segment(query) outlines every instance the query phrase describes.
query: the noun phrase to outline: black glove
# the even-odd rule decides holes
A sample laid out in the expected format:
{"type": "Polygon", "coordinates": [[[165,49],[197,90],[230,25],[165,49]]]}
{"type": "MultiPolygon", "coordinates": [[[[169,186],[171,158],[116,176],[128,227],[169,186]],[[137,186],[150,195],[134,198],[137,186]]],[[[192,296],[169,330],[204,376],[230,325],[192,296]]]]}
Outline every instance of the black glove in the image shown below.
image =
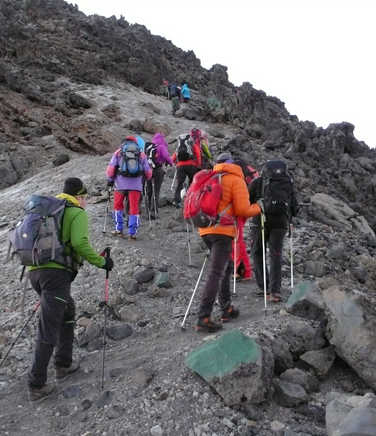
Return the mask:
{"type": "Polygon", "coordinates": [[[109,181],[111,180],[107,181],[107,187],[113,187],[114,185],[114,181],[109,181]]]}
{"type": "Polygon", "coordinates": [[[105,263],[103,267],[101,267],[107,271],[111,271],[113,269],[114,265],[114,263],[111,257],[105,257],[105,263]]]}

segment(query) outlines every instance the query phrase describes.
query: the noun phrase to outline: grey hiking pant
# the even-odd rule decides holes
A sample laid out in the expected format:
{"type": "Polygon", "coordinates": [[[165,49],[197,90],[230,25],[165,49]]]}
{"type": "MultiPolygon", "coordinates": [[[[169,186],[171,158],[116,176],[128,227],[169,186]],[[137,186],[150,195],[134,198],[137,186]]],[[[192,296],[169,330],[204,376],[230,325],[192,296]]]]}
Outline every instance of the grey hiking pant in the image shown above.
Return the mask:
{"type": "Polygon", "coordinates": [[[55,354],[54,358],[56,366],[69,367],[72,362],[72,357],[74,333],[75,305],[70,293],[72,279],[74,278],[73,273],[62,269],[37,269],[29,272],[30,281],[33,287],[40,296],[40,309],[38,329],[32,365],[28,375],[28,381],[30,386],[41,387],[47,382],[47,370],[50,359],[55,348],[55,354]]]}
{"type": "Polygon", "coordinates": [[[230,281],[233,265],[231,260],[232,242],[233,238],[229,236],[218,234],[203,235],[203,239],[210,251],[208,271],[207,279],[202,294],[198,317],[201,318],[210,317],[217,294],[220,306],[222,310],[226,309],[231,303],[230,281]]]}
{"type": "Polygon", "coordinates": [[[151,180],[146,181],[146,186],[147,206],[152,216],[158,214],[159,200],[160,192],[164,177],[165,173],[163,166],[153,168],[153,176],[151,180]],[[154,188],[154,197],[153,195],[153,187],[154,188]],[[155,196],[155,205],[154,202],[154,198],[155,196]]]}
{"type": "MultiPolygon", "coordinates": [[[[282,266],[282,256],[283,242],[287,231],[286,228],[269,228],[265,225],[265,243],[269,250],[269,270],[266,264],[266,275],[267,289],[271,294],[280,293],[282,276],[281,272],[282,266]]],[[[260,227],[252,227],[251,236],[252,240],[251,245],[251,253],[256,281],[260,290],[264,290],[263,269],[263,257],[262,236],[260,227]]]]}
{"type": "Polygon", "coordinates": [[[185,181],[188,176],[188,186],[191,184],[194,176],[194,175],[201,169],[193,165],[182,165],[177,167],[177,186],[175,192],[174,199],[176,203],[180,203],[181,202],[181,198],[180,194],[185,182],[185,181]]]}

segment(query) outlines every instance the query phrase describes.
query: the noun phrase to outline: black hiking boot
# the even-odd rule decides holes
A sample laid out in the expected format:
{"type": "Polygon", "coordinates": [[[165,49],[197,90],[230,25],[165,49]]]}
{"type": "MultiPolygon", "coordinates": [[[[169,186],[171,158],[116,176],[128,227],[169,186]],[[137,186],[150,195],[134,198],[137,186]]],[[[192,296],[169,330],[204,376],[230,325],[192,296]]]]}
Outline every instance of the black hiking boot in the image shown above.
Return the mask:
{"type": "Polygon", "coordinates": [[[239,316],[239,310],[233,307],[235,306],[231,305],[226,309],[222,311],[221,321],[224,323],[229,322],[239,316]]]}
{"type": "Polygon", "coordinates": [[[56,379],[60,381],[61,381],[75,372],[80,368],[80,363],[77,361],[73,361],[71,365],[68,367],[55,366],[56,374],[56,379]]]}
{"type": "Polygon", "coordinates": [[[40,401],[44,399],[54,392],[56,388],[55,384],[51,383],[47,384],[46,384],[41,387],[37,387],[29,385],[29,397],[30,401],[40,401]]]}
{"type": "Polygon", "coordinates": [[[213,321],[212,321],[210,317],[206,317],[202,318],[199,318],[196,325],[195,330],[197,331],[204,332],[213,333],[219,330],[223,327],[221,323],[217,323],[213,321]]]}

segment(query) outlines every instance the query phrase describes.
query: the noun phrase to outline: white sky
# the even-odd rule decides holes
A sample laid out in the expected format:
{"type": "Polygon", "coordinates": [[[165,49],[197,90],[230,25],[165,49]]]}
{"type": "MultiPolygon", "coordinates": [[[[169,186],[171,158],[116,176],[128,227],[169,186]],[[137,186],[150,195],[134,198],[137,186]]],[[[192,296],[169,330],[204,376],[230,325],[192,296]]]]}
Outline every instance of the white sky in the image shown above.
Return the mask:
{"type": "Polygon", "coordinates": [[[255,88],[277,97],[284,102],[288,111],[302,120],[310,120],[323,127],[335,122],[348,121],[355,125],[355,135],[358,140],[363,140],[371,147],[376,147],[376,127],[375,123],[376,83],[375,49],[376,41],[376,0],[185,0],[69,0],[87,15],[96,14],[108,17],[123,15],[126,21],[145,25],[151,33],[163,36],[184,50],[193,50],[204,68],[210,69],[213,64],[217,63],[228,66],[229,80],[237,86],[248,80],[255,88]]]}

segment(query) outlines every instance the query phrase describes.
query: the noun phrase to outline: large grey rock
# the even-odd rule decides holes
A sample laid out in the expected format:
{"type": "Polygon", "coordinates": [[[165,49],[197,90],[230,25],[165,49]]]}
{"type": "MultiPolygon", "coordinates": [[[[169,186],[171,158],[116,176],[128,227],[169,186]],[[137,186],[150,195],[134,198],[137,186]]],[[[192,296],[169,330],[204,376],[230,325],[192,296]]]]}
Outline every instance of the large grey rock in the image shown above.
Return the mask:
{"type": "Polygon", "coordinates": [[[227,405],[243,404],[245,402],[258,404],[266,399],[270,389],[273,371],[273,355],[266,345],[261,346],[261,339],[255,340],[237,330],[233,330],[225,333],[217,339],[203,345],[189,354],[186,360],[187,366],[202,377],[223,399],[227,405]]]}
{"type": "Polygon", "coordinates": [[[376,390],[376,338],[375,334],[376,328],[376,310],[368,300],[361,296],[348,293],[337,286],[333,286],[323,291],[323,296],[327,309],[329,317],[326,335],[330,343],[335,346],[336,353],[351,366],[363,380],[376,390]]]}
{"type": "Polygon", "coordinates": [[[338,430],[333,433],[333,436],[376,436],[376,408],[354,408],[348,413],[342,422],[338,430]]]}
{"type": "Polygon", "coordinates": [[[305,390],[301,385],[293,383],[278,379],[277,378],[274,382],[275,393],[274,398],[281,406],[286,407],[295,407],[302,403],[306,403],[309,399],[309,398],[305,390]]]}
{"type": "Polygon", "coordinates": [[[292,368],[287,370],[280,375],[280,379],[284,381],[301,385],[307,392],[313,392],[318,390],[319,386],[319,382],[317,378],[313,375],[309,373],[298,368],[292,368]]]}
{"type": "Polygon", "coordinates": [[[303,281],[295,286],[286,304],[286,308],[289,313],[305,318],[315,320],[323,320],[325,317],[325,305],[319,288],[316,282],[308,281],[303,281]]]}
{"type": "Polygon", "coordinates": [[[325,349],[309,351],[300,356],[300,359],[306,363],[313,368],[317,375],[322,377],[326,375],[332,366],[334,362],[336,356],[334,351],[332,347],[326,347],[325,349]]]}

